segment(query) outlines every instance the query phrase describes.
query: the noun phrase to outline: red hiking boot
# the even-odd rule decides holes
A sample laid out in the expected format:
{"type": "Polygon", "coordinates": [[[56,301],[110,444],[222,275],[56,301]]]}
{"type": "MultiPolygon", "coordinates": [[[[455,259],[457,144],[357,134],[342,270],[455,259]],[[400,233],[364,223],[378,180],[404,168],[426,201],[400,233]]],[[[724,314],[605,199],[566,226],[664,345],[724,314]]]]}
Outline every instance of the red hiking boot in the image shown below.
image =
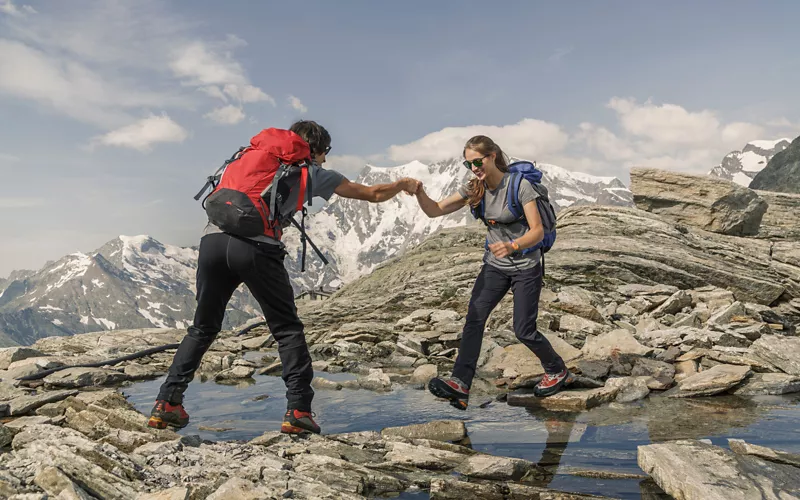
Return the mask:
{"type": "Polygon", "coordinates": [[[169,426],[179,429],[188,425],[189,420],[189,416],[181,404],[173,405],[164,400],[157,400],[151,412],[151,415],[148,421],[148,426],[153,428],[164,429],[169,426]]]}
{"type": "Polygon", "coordinates": [[[435,377],[429,382],[428,387],[429,391],[436,397],[448,400],[453,407],[462,410],[466,410],[468,406],[469,390],[464,383],[457,378],[449,378],[435,377]]]}
{"type": "Polygon", "coordinates": [[[320,427],[313,421],[314,414],[310,412],[305,412],[294,409],[287,409],[281,428],[281,432],[287,434],[293,434],[312,433],[319,434],[321,431],[320,427]]]}
{"type": "Polygon", "coordinates": [[[566,368],[562,372],[555,374],[545,374],[541,381],[534,387],[534,395],[538,397],[545,397],[553,395],[559,392],[567,385],[573,382],[574,378],[572,374],[566,368]]]}

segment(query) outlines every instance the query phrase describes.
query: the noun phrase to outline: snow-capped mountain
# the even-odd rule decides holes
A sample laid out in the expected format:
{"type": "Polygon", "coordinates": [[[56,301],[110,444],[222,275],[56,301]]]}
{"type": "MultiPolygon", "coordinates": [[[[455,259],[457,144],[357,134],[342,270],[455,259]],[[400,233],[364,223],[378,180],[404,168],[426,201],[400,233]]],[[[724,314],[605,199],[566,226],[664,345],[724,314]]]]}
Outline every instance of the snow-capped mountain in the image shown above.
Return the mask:
{"type": "MultiPolygon", "coordinates": [[[[346,282],[371,271],[376,266],[387,259],[401,254],[407,249],[417,245],[429,235],[439,229],[475,223],[469,211],[465,209],[441,218],[430,219],[422,211],[413,197],[401,193],[393,199],[378,204],[336,197],[323,209],[309,218],[308,235],[321,247],[326,248],[336,261],[341,279],[346,282]]],[[[612,177],[599,177],[572,172],[552,164],[536,164],[544,173],[543,182],[556,209],[560,210],[574,204],[596,203],[618,205],[630,205],[632,201],[631,193],[619,179],[612,177]]],[[[411,177],[422,181],[426,193],[432,198],[438,200],[456,192],[473,175],[463,165],[459,157],[429,165],[416,161],[401,166],[386,168],[366,166],[356,181],[368,185],[393,182],[403,177],[411,177]]],[[[287,245],[296,247],[298,239],[295,233],[287,233],[287,245]]],[[[318,262],[318,257],[311,255],[310,259],[318,262]]]]}
{"type": "Polygon", "coordinates": [[[734,151],[725,156],[720,164],[711,169],[708,175],[730,180],[745,187],[749,186],[755,176],[766,167],[770,159],[776,154],[786,149],[792,141],[788,137],[775,140],[758,140],[747,143],[741,151],[734,151]]]}

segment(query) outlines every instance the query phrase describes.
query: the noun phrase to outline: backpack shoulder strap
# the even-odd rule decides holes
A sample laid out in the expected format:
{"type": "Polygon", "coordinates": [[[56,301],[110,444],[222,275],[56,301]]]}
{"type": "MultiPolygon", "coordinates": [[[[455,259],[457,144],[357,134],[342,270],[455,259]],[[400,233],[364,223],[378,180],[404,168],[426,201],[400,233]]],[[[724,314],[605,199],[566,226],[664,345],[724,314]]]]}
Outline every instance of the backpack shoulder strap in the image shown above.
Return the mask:
{"type": "Polygon", "coordinates": [[[525,215],[523,209],[520,205],[519,198],[519,191],[523,175],[518,172],[511,173],[511,175],[507,192],[507,207],[514,217],[515,219],[519,219],[525,215]]]}

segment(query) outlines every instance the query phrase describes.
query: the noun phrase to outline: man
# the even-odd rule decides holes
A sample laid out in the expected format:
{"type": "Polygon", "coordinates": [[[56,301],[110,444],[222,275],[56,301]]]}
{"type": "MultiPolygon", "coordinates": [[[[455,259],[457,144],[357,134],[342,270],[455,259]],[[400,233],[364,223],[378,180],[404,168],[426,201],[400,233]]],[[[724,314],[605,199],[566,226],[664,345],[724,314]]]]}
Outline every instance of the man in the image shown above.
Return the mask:
{"type": "MultiPolygon", "coordinates": [[[[221,329],[226,307],[235,289],[244,282],[260,305],[269,328],[277,343],[283,371],[282,376],[287,388],[287,410],[281,429],[285,433],[321,432],[312,417],[311,404],[314,393],[310,385],[313,378],[312,362],[304,336],[304,325],[298,317],[292,287],[283,262],[286,252],[280,238],[280,231],[245,238],[224,232],[209,221],[200,243],[197,274],[197,307],[194,320],[175,355],[166,380],[161,387],[147,425],[158,428],[184,428],[190,419],[183,407],[183,395],[203,357],[221,329]]],[[[378,203],[391,199],[401,191],[414,195],[420,183],[414,179],[404,178],[393,183],[368,186],[351,182],[338,172],[321,168],[330,149],[331,138],[327,130],[314,121],[298,121],[290,127],[289,132],[272,129],[262,131],[261,137],[272,132],[299,142],[305,150],[307,142],[313,161],[310,170],[312,196],[329,200],[332,195],[378,203]]],[[[235,161],[229,168],[237,168],[235,161]]]]}

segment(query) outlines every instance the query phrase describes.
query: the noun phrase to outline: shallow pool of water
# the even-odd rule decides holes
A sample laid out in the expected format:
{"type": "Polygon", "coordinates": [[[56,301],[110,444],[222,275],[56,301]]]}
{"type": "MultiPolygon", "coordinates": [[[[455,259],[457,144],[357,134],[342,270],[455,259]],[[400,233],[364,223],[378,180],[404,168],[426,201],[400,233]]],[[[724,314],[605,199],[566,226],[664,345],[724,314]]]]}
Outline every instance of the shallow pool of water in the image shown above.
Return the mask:
{"type": "MultiPolygon", "coordinates": [[[[614,404],[580,413],[546,411],[512,406],[497,401],[481,409],[478,404],[492,400],[489,396],[475,397],[469,410],[462,412],[435,398],[426,391],[409,388],[398,388],[387,394],[362,390],[316,391],[313,407],[324,434],[373,430],[441,419],[460,419],[466,422],[472,448],[483,452],[526,459],[551,469],[555,474],[546,486],[560,490],[596,494],[628,499],[656,498],[663,493],[649,480],[637,478],[617,479],[600,479],[582,476],[583,469],[645,476],[636,464],[637,447],[652,442],[676,439],[709,439],[715,444],[727,447],[727,438],[736,438],[800,454],[800,396],[769,396],[746,399],[726,396],[701,399],[672,399],[652,397],[642,402],[622,405],[614,404]]],[[[187,390],[184,404],[191,417],[191,424],[179,432],[184,435],[197,434],[209,440],[249,440],[267,431],[278,430],[285,410],[285,388],[280,377],[255,375],[254,382],[231,385],[194,381],[187,390]]],[[[141,412],[149,413],[163,378],[124,387],[123,392],[141,412]]],[[[333,380],[353,379],[351,374],[317,374],[333,380]]],[[[426,494],[416,494],[405,498],[427,498],[426,494]]]]}

